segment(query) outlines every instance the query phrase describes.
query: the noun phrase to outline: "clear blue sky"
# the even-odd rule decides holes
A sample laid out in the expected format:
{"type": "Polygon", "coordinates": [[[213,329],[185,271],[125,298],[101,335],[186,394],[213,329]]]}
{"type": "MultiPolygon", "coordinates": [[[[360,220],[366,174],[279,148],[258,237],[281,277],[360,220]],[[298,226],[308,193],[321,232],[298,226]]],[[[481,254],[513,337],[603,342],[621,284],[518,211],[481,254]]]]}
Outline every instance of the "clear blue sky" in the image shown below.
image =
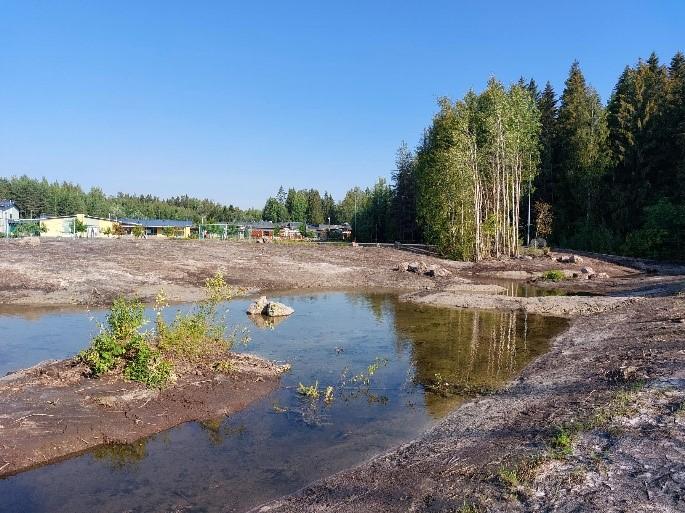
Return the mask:
{"type": "Polygon", "coordinates": [[[587,77],[605,100],[624,66],[654,51],[667,62],[677,50],[685,50],[685,1],[537,2],[380,1],[174,2],[135,1],[30,2],[0,1],[0,176],[19,174],[78,182],[86,188],[99,184],[109,194],[120,191],[168,196],[186,193],[244,207],[261,205],[281,185],[329,190],[338,200],[351,185],[371,185],[378,176],[390,176],[396,149],[403,139],[414,146],[434,113],[437,96],[461,96],[470,88],[481,89],[491,74],[508,83],[523,75],[542,83],[549,79],[559,93],[571,62],[578,58],[587,77]]]}

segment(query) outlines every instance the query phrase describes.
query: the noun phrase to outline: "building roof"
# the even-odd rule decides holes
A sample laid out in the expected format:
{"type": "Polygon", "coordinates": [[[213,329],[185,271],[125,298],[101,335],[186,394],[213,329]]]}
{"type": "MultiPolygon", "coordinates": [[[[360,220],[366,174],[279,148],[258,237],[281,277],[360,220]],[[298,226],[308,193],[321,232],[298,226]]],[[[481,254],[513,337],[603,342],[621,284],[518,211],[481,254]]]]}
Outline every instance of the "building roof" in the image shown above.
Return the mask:
{"type": "Polygon", "coordinates": [[[189,220],[179,220],[157,219],[144,219],[122,218],[115,220],[123,225],[136,226],[141,226],[145,228],[163,228],[167,227],[180,228],[189,228],[195,224],[189,220]]]}
{"type": "Polygon", "coordinates": [[[0,200],[0,210],[7,210],[11,208],[17,208],[13,200],[0,200]]]}
{"type": "Polygon", "coordinates": [[[255,229],[259,230],[260,229],[262,230],[267,229],[272,230],[278,227],[279,226],[270,221],[260,221],[258,222],[249,223],[245,226],[250,229],[255,229]]]}

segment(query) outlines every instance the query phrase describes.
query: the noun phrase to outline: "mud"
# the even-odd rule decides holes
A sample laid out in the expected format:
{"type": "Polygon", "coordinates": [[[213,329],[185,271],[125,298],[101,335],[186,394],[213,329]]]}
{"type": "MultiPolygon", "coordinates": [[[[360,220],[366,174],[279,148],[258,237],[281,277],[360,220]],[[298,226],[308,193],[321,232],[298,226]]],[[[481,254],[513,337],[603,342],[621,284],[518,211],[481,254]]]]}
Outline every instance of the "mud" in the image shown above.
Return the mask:
{"type": "Polygon", "coordinates": [[[178,377],[175,383],[160,391],[146,388],[137,383],[128,381],[113,373],[94,379],[85,377],[85,367],[74,360],[47,362],[0,378],[0,477],[63,458],[104,444],[128,443],[188,421],[210,419],[234,413],[270,393],[277,386],[281,368],[258,357],[233,354],[227,358],[231,363],[231,371],[225,374],[214,372],[209,361],[175,367],[178,377]]]}

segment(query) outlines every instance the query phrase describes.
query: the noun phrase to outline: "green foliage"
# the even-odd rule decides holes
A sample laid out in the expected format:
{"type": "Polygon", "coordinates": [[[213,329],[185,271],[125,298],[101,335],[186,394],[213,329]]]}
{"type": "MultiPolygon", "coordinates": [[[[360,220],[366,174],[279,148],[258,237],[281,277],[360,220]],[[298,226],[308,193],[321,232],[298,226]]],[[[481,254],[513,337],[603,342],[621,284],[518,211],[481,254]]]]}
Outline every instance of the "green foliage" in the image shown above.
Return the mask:
{"type": "Polygon", "coordinates": [[[498,474],[500,481],[508,487],[511,492],[515,491],[521,485],[520,480],[516,469],[504,467],[500,469],[498,474]]]}
{"type": "Polygon", "coordinates": [[[310,385],[305,385],[301,383],[298,384],[297,393],[301,395],[310,399],[315,400],[319,398],[320,392],[318,386],[318,380],[314,384],[310,385]]]}
{"type": "Polygon", "coordinates": [[[124,375],[127,379],[140,382],[152,388],[162,388],[170,379],[173,368],[172,362],[162,357],[160,351],[152,348],[142,335],[138,335],[131,340],[128,349],[128,355],[124,370],[124,375]]]}
{"type": "Polygon", "coordinates": [[[685,213],[685,204],[679,205],[673,204],[669,200],[663,199],[652,205],[644,208],[644,222],[643,227],[628,233],[624,247],[624,252],[631,255],[665,259],[682,259],[685,255],[685,213]]]}
{"type": "Polygon", "coordinates": [[[42,223],[32,222],[22,222],[14,225],[11,231],[13,235],[20,237],[25,236],[37,236],[41,233],[46,231],[46,229],[42,223]]]}
{"type": "Polygon", "coordinates": [[[168,238],[171,238],[175,237],[175,228],[170,226],[166,226],[168,227],[164,227],[162,231],[164,236],[168,238]]]}
{"type": "Polygon", "coordinates": [[[87,226],[84,222],[77,218],[70,222],[70,231],[77,234],[81,233],[85,233],[87,230],[87,226]]]}
{"type": "Polygon", "coordinates": [[[282,222],[287,221],[288,213],[284,203],[279,202],[275,197],[270,197],[267,201],[262,212],[262,218],[267,221],[278,222],[282,222]]]}
{"type": "MultiPolygon", "coordinates": [[[[96,377],[120,367],[125,378],[143,383],[148,387],[161,388],[172,378],[174,360],[193,360],[205,356],[223,355],[232,345],[235,338],[235,332],[229,337],[225,336],[226,327],[223,318],[217,319],[218,304],[230,297],[230,290],[220,272],[206,281],[205,298],[192,313],[179,314],[170,325],[164,321],[163,310],[168,305],[163,292],[158,295],[155,307],[156,315],[154,332],[141,332],[146,323],[143,304],[139,301],[120,298],[114,301],[106,322],[91,342],[90,347],[79,354],[79,359],[89,367],[92,375],[96,377]]],[[[220,372],[229,372],[231,363],[226,360],[220,360],[214,368],[220,372]]]]}
{"type": "Polygon", "coordinates": [[[286,203],[285,203],[288,214],[289,220],[292,221],[306,222],[306,218],[308,202],[306,191],[298,191],[293,188],[288,190],[286,198],[286,203]]]}
{"type": "Polygon", "coordinates": [[[521,85],[514,85],[507,89],[495,79],[490,79],[487,88],[479,95],[471,91],[461,100],[453,103],[445,97],[439,101],[440,107],[418,150],[415,169],[417,185],[417,216],[427,242],[435,244],[444,255],[457,259],[474,260],[495,256],[517,254],[519,235],[519,213],[522,185],[532,179],[538,168],[540,115],[529,89],[521,85]]]}
{"type": "Polygon", "coordinates": [[[559,458],[563,458],[571,454],[573,450],[573,434],[565,428],[561,427],[556,429],[556,431],[552,437],[550,443],[552,449],[555,457],[559,458]]]}
{"type": "Polygon", "coordinates": [[[145,230],[142,226],[138,225],[134,226],[131,231],[135,238],[139,238],[143,236],[145,234],[145,230]]]}
{"type": "Polygon", "coordinates": [[[120,193],[115,196],[106,196],[101,189],[95,187],[86,193],[77,185],[68,182],[60,183],[34,179],[27,176],[0,178],[0,199],[11,198],[16,202],[22,217],[34,217],[40,214],[55,216],[73,215],[80,212],[99,217],[134,217],[176,219],[180,220],[189,219],[199,223],[204,218],[206,222],[230,222],[242,220],[253,221],[261,219],[261,211],[253,209],[242,210],[232,205],[224,205],[205,199],[199,199],[185,196],[163,199],[149,195],[131,195],[120,193]]]}
{"type": "Polygon", "coordinates": [[[79,359],[89,367],[93,376],[98,376],[107,372],[116,367],[122,357],[126,353],[127,347],[125,344],[117,340],[110,332],[104,331],[95,336],[91,343],[90,347],[79,354],[79,359]]]}
{"type": "Polygon", "coordinates": [[[566,276],[564,272],[560,270],[550,270],[543,272],[541,277],[546,280],[553,281],[562,281],[566,279],[566,276]]]}
{"type": "Polygon", "coordinates": [[[93,376],[98,376],[115,368],[130,348],[132,344],[141,338],[139,331],[144,324],[144,307],[139,301],[120,298],[115,300],[112,306],[105,325],[101,326],[100,333],[93,339],[89,348],[80,353],[79,357],[90,369],[93,376]]]}

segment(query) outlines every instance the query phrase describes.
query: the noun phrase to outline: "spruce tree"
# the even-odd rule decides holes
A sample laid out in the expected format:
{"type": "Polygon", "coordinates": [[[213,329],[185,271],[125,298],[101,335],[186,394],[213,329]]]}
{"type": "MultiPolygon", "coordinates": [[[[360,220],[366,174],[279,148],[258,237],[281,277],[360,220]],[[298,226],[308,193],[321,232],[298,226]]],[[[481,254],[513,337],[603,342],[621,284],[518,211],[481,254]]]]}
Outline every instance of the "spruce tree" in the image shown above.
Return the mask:
{"type": "Polygon", "coordinates": [[[608,166],[607,151],[607,130],[605,110],[596,91],[586,83],[578,62],[576,60],[571,67],[560,102],[557,127],[557,140],[560,189],[555,207],[555,231],[562,242],[590,246],[597,242],[594,238],[595,226],[601,215],[601,207],[600,202],[604,201],[599,192],[600,181],[608,166]]]}

